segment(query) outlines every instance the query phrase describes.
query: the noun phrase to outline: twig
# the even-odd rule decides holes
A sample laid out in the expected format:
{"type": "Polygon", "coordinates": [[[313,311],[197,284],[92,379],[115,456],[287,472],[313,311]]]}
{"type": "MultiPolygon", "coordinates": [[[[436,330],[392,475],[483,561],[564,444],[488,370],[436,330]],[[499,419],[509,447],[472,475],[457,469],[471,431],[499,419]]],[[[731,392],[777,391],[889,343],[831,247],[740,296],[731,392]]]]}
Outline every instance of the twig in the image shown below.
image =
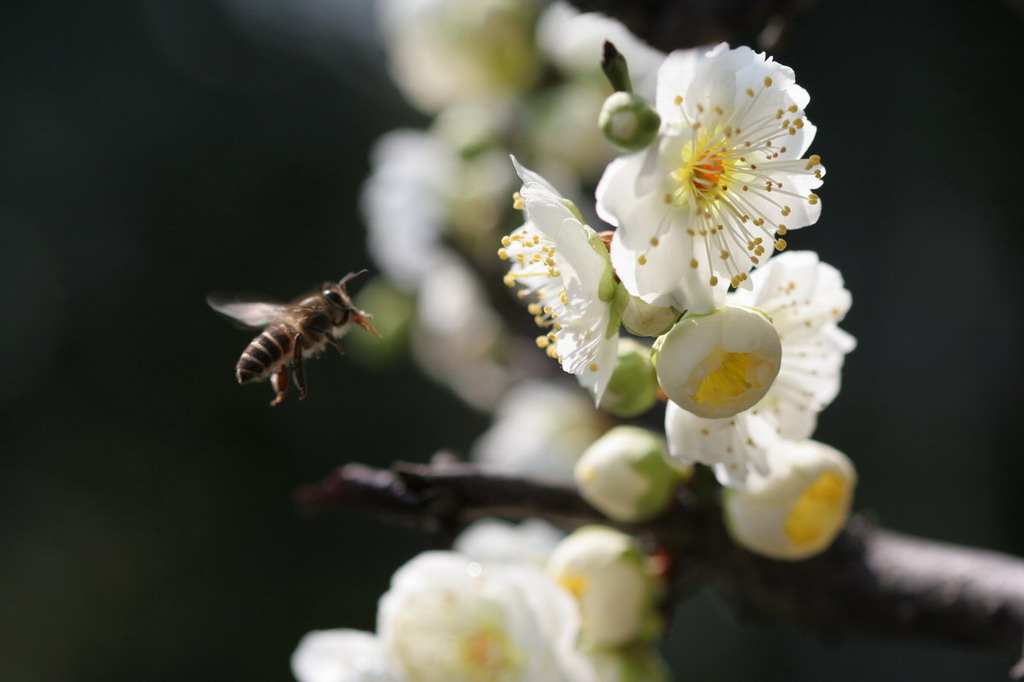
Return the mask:
{"type": "MultiPolygon", "coordinates": [[[[389,471],[356,464],[344,465],[330,474],[321,484],[298,490],[297,501],[308,512],[321,512],[341,507],[361,508],[396,521],[429,530],[452,532],[485,515],[517,519],[539,517],[566,528],[592,523],[611,525],[642,537],[687,568],[674,578],[692,581],[695,565],[703,579],[745,616],[763,619],[782,618],[831,637],[860,634],[917,636],[1019,659],[1024,635],[1024,559],[900,535],[855,518],[827,552],[803,562],[781,562],[762,558],[732,544],[716,511],[704,508],[685,490],[662,516],[642,524],[613,523],[581,498],[570,485],[484,471],[471,465],[448,463],[429,465],[398,463],[389,471]]],[[[1019,678],[1024,671],[1019,664],[1014,672],[1019,678]]]]}

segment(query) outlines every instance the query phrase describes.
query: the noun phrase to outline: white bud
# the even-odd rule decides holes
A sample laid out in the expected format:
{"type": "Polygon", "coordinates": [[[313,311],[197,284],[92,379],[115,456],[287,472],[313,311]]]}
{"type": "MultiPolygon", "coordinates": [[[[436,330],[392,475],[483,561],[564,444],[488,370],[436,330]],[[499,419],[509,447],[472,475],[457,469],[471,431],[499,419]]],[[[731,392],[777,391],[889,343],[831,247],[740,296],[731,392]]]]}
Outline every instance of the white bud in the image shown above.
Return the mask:
{"type": "Polygon", "coordinates": [[[857,477],[853,465],[844,454],[826,445],[813,441],[790,442],[782,441],[769,452],[770,474],[763,476],[754,472],[747,476],[745,487],[738,489],[726,489],[722,495],[726,526],[733,540],[741,546],[767,557],[786,560],[806,559],[825,550],[839,533],[848,519],[857,477]]]}
{"type": "Polygon", "coordinates": [[[657,515],[667,507],[675,488],[682,478],[682,469],[668,457],[665,438],[645,429],[632,426],[617,426],[610,430],[587,449],[575,466],[575,479],[581,496],[588,502],[611,519],[622,522],[643,521],[657,515]]]}
{"type": "Polygon", "coordinates": [[[588,526],[574,531],[556,547],[549,559],[547,573],[576,598],[580,609],[582,642],[587,645],[602,647],[614,647],[655,636],[658,628],[655,607],[656,585],[647,568],[646,559],[636,539],[613,529],[599,526],[588,526]]]}
{"type": "Polygon", "coordinates": [[[756,309],[734,306],[727,306],[706,314],[687,315],[659,340],[657,347],[656,367],[659,384],[668,398],[684,409],[700,417],[715,419],[730,417],[755,405],[769,389],[778,373],[781,362],[781,346],[778,334],[768,317],[756,309]]]}

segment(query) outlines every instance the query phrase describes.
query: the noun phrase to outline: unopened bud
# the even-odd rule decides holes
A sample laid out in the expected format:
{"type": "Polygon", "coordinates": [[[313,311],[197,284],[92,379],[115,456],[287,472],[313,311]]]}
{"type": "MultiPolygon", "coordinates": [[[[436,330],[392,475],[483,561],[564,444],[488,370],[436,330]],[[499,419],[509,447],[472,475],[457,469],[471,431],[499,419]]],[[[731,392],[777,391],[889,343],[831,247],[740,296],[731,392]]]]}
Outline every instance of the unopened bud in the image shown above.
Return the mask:
{"type": "Polygon", "coordinates": [[[581,496],[588,502],[611,519],[621,522],[635,522],[647,520],[659,514],[668,506],[674,490],[686,473],[685,469],[668,457],[666,440],[660,435],[639,427],[619,426],[610,430],[588,448],[575,466],[574,476],[581,496]]]}
{"type": "Polygon", "coordinates": [[[666,307],[654,305],[646,302],[637,297],[629,295],[625,288],[620,286],[616,292],[615,305],[623,326],[632,334],[643,337],[656,337],[666,333],[680,317],[681,312],[673,307],[666,307]]]}
{"type": "Polygon", "coordinates": [[[656,370],[660,386],[669,399],[684,409],[700,417],[714,419],[730,417],[755,405],[771,387],[780,368],[782,351],[779,336],[770,319],[763,313],[752,308],[727,306],[711,313],[685,316],[657,342],[656,370]]]}
{"type": "Polygon", "coordinates": [[[658,382],[654,367],[651,363],[649,348],[631,338],[621,338],[618,345],[616,365],[600,403],[600,408],[622,418],[634,417],[647,411],[657,403],[658,395],[658,382]]]}
{"type": "Polygon", "coordinates": [[[749,475],[743,488],[723,490],[723,511],[728,532],[737,544],[763,556],[790,561],[806,559],[825,550],[845,525],[849,515],[857,475],[850,460],[838,450],[814,441],[789,442],[785,440],[769,452],[770,473],[765,476],[755,473],[749,475]]]}
{"type": "Polygon", "coordinates": [[[598,123],[605,137],[617,147],[625,151],[636,151],[648,146],[655,138],[660,127],[660,117],[656,110],[642,97],[633,93],[620,91],[612,94],[606,99],[599,115],[598,123]]]}
{"type": "Polygon", "coordinates": [[[599,526],[588,526],[576,530],[556,546],[548,561],[547,572],[560,585],[575,597],[579,606],[581,619],[581,641],[587,645],[599,647],[616,647],[640,640],[649,641],[659,634],[660,627],[656,607],[657,585],[647,567],[647,562],[639,543],[635,538],[610,528],[599,526]]]}

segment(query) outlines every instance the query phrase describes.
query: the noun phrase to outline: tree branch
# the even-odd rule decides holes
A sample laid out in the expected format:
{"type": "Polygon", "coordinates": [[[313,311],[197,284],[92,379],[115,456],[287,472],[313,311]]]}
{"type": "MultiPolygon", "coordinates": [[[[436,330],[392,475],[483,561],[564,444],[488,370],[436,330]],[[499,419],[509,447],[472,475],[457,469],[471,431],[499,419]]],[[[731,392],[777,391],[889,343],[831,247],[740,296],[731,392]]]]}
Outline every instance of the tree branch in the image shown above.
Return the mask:
{"type": "MultiPolygon", "coordinates": [[[[828,551],[803,562],[778,562],[758,556],[734,545],[725,532],[718,509],[702,506],[690,490],[683,490],[664,515],[646,523],[626,524],[612,522],[578,496],[573,487],[563,484],[484,471],[474,466],[454,463],[427,465],[396,463],[390,471],[350,463],[334,471],[322,483],[297,490],[296,499],[306,511],[315,513],[343,507],[360,508],[401,523],[450,536],[472,521],[489,515],[518,520],[536,516],[566,528],[597,522],[640,536],[672,557],[677,569],[669,579],[679,581],[697,576],[715,589],[745,617],[785,619],[827,636],[910,634],[1019,660],[1024,639],[1024,559],[905,536],[876,527],[856,516],[828,551]]],[[[1018,664],[1012,675],[1024,678],[1024,665],[1018,664]]]]}

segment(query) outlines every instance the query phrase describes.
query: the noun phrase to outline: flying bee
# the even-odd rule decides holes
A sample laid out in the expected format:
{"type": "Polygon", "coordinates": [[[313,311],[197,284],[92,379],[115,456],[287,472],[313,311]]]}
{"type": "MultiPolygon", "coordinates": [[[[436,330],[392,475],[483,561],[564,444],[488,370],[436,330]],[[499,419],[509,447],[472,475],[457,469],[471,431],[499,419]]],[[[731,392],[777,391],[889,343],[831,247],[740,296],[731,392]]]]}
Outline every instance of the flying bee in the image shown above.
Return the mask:
{"type": "Polygon", "coordinates": [[[246,327],[263,328],[244,350],[236,366],[236,376],[240,384],[270,378],[276,397],[270,404],[277,405],[283,400],[288,388],[290,374],[302,400],[307,393],[303,364],[304,359],[319,356],[328,343],[341,353],[345,352],[339,340],[354,324],[380,336],[369,321],[372,316],[354,305],[346,289],[347,283],[364,272],[349,272],[336,283],[325,282],[320,290],[300,297],[288,304],[255,301],[243,302],[234,297],[214,294],[207,297],[208,304],[216,311],[236,320],[246,327]]]}

